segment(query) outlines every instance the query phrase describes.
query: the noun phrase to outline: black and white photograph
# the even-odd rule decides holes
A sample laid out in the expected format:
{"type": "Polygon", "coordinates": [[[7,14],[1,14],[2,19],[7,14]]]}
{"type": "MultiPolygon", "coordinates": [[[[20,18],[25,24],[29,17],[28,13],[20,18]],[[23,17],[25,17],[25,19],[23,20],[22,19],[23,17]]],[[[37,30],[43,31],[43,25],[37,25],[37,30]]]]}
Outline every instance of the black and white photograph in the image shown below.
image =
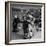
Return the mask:
{"type": "Polygon", "coordinates": [[[20,2],[22,3],[18,2],[10,2],[6,3],[6,41],[10,40],[9,41],[10,44],[15,43],[24,43],[33,42],[31,43],[35,42],[33,43],[37,42],[35,43],[40,42],[44,42],[44,4],[40,3],[24,3],[20,2]]]}

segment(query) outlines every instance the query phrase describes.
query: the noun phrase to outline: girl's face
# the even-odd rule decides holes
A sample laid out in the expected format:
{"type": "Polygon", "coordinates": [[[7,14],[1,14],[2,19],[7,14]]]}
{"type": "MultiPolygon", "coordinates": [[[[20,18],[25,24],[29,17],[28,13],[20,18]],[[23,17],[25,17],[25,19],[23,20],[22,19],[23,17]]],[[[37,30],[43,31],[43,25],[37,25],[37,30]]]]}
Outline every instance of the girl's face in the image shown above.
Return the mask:
{"type": "Polygon", "coordinates": [[[16,18],[17,18],[17,15],[13,16],[16,18]]]}
{"type": "Polygon", "coordinates": [[[24,17],[24,20],[26,20],[26,17],[24,17]]]}

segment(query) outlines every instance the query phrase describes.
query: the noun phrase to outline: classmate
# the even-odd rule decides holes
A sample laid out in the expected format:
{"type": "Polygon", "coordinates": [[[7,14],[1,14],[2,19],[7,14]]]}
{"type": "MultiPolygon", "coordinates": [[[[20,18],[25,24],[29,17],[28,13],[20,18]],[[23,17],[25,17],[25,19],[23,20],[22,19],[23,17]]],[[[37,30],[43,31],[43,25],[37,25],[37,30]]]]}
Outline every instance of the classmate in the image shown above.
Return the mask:
{"type": "Polygon", "coordinates": [[[26,37],[31,38],[32,38],[34,29],[33,17],[31,14],[28,14],[29,18],[27,21],[29,24],[28,23],[28,28],[29,32],[28,30],[28,36],[26,37]]]}
{"type": "Polygon", "coordinates": [[[24,35],[24,39],[26,39],[28,31],[28,23],[26,19],[26,17],[24,17],[23,26],[24,35]]]}
{"type": "Polygon", "coordinates": [[[19,17],[18,19],[17,15],[14,16],[13,25],[13,32],[17,32],[17,25],[19,22],[19,17]]]}

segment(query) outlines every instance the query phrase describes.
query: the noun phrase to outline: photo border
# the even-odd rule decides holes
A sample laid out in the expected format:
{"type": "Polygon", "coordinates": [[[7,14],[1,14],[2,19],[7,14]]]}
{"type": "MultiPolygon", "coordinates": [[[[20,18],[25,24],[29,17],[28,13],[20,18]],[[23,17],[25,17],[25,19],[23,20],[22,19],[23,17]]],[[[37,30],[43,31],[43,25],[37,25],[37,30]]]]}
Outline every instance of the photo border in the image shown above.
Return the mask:
{"type": "MultiPolygon", "coordinates": [[[[6,45],[15,45],[15,44],[33,44],[33,43],[45,43],[45,3],[38,3],[38,2],[19,2],[19,1],[7,1],[7,2],[5,2],[5,43],[6,45]],[[44,41],[40,41],[40,42],[13,43],[11,44],[9,43],[9,40],[8,40],[8,44],[6,40],[6,3],[11,2],[14,3],[15,2],[15,3],[27,3],[27,4],[43,4],[44,5],[44,41]]],[[[10,25],[8,24],[8,25],[10,25]]],[[[8,37],[8,38],[10,38],[8,37]]],[[[9,23],[9,22],[8,22],[9,23]]],[[[9,31],[8,32],[9,32],[9,31]]]]}

